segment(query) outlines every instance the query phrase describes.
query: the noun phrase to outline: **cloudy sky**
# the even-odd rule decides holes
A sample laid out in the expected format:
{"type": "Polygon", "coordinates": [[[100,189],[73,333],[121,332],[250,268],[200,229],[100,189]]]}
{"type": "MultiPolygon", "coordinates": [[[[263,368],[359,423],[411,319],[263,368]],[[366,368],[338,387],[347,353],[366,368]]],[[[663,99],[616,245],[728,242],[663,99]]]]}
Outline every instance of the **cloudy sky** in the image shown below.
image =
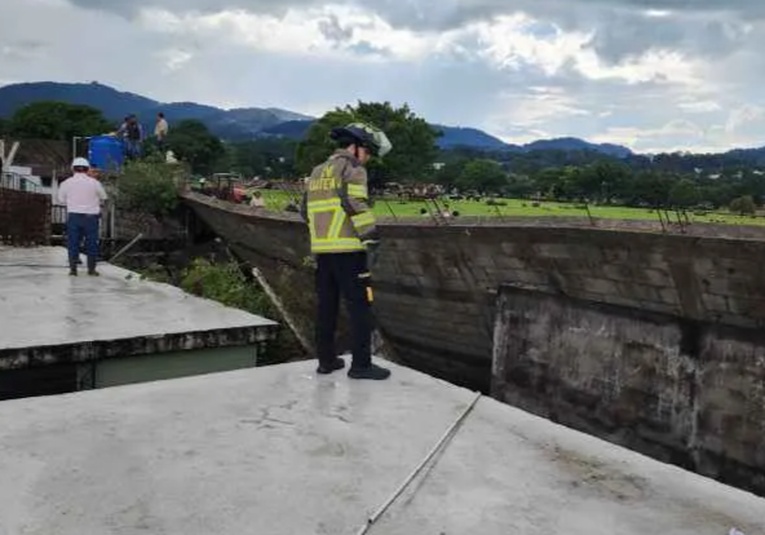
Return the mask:
{"type": "Polygon", "coordinates": [[[22,81],[96,81],[164,101],[192,101],[224,107],[275,106],[315,115],[339,105],[360,100],[387,100],[396,104],[408,102],[416,113],[435,123],[478,127],[511,143],[572,134],[592,141],[622,143],[640,152],[671,150],[718,151],[737,146],[765,146],[765,12],[765,1],[753,0],[375,0],[0,0],[0,85],[22,81]]]}

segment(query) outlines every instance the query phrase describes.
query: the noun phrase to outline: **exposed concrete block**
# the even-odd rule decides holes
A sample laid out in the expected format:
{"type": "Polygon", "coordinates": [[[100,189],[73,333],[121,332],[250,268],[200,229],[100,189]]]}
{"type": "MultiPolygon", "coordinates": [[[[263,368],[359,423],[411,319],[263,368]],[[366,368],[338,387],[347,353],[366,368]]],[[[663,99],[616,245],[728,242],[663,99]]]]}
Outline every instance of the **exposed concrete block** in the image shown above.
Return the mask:
{"type": "Polygon", "coordinates": [[[542,287],[549,287],[549,276],[543,272],[527,270],[507,270],[502,272],[501,278],[498,281],[499,284],[520,284],[537,286],[542,287]]]}
{"type": "Polygon", "coordinates": [[[635,283],[621,282],[617,284],[619,294],[629,296],[641,301],[664,301],[661,297],[660,290],[663,288],[635,283]]]}
{"type": "MultiPolygon", "coordinates": [[[[533,249],[538,256],[545,258],[561,258],[566,259],[586,253],[581,248],[575,244],[553,243],[538,243],[533,245],[533,249]]],[[[598,253],[597,249],[590,249],[594,255],[598,253]]]]}
{"type": "Polygon", "coordinates": [[[512,404],[662,459],[695,469],[708,476],[761,493],[765,493],[765,450],[761,438],[765,432],[765,332],[687,323],[675,317],[591,304],[567,298],[501,287],[495,326],[492,394],[512,404]]]}
{"type": "Polygon", "coordinates": [[[495,258],[495,264],[498,270],[498,271],[511,270],[520,270],[527,269],[527,262],[523,259],[512,256],[506,255],[502,255],[495,258]]]}
{"type": "Polygon", "coordinates": [[[765,300],[758,300],[735,297],[732,296],[727,298],[729,308],[732,313],[749,317],[753,319],[765,319],[765,300]]]}
{"type": "Polygon", "coordinates": [[[618,284],[612,280],[584,277],[581,277],[570,280],[569,283],[570,287],[581,289],[590,294],[615,295],[615,296],[624,295],[620,290],[618,284]]]}
{"type": "Polygon", "coordinates": [[[663,288],[659,290],[659,297],[662,302],[671,305],[676,306],[680,305],[679,297],[676,290],[673,288],[663,288]]]}
{"type": "Polygon", "coordinates": [[[728,305],[727,298],[723,296],[712,294],[708,294],[704,293],[702,297],[704,304],[705,308],[710,311],[717,312],[730,312],[730,309],[728,305]]]}

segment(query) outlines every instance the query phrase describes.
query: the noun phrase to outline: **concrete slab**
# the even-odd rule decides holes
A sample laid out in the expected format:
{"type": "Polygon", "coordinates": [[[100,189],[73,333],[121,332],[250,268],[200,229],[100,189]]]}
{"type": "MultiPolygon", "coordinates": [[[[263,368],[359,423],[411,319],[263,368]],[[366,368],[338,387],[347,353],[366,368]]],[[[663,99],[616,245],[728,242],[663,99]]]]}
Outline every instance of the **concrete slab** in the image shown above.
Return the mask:
{"type": "MultiPolygon", "coordinates": [[[[192,535],[262,533],[271,535],[354,534],[415,467],[472,399],[472,393],[397,365],[390,382],[351,382],[342,372],[317,378],[313,361],[50,397],[0,402],[0,534],[56,534],[60,535],[164,533],[192,535]]],[[[747,535],[765,533],[765,500],[639,455],[483,397],[441,457],[368,532],[373,535],[454,534],[597,535],[726,535],[734,526],[747,535]]]]}
{"type": "Polygon", "coordinates": [[[161,336],[170,333],[188,333],[227,329],[277,326],[275,322],[208,300],[189,295],[170,285],[141,280],[132,272],[104,263],[100,264],[101,277],[68,277],[66,249],[59,247],[21,248],[0,247],[0,350],[143,337],[161,336]]]}

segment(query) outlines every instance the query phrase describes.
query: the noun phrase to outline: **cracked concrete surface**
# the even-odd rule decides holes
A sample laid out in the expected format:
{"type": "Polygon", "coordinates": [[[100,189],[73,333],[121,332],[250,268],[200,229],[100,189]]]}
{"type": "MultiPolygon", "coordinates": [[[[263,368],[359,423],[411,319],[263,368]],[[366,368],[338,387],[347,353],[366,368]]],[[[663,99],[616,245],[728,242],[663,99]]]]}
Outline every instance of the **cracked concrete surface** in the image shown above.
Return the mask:
{"type": "MultiPolygon", "coordinates": [[[[472,399],[470,392],[394,364],[392,380],[380,383],[351,381],[341,372],[325,377],[315,375],[313,361],[41,398],[7,401],[0,404],[0,533],[19,535],[130,535],[147,533],[197,535],[259,533],[274,535],[353,535],[417,465],[472,399]]],[[[747,535],[765,533],[765,500],[639,455],[483,397],[444,452],[369,531],[369,535],[462,534],[589,535],[725,535],[734,526],[747,535]]]]}

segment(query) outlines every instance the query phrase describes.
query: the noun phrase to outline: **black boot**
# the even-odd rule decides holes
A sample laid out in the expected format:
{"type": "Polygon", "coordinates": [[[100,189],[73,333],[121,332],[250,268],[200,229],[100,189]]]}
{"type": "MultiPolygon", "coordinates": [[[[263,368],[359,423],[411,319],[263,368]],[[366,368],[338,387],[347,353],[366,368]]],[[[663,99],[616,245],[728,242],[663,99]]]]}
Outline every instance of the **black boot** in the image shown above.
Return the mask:
{"type": "Polygon", "coordinates": [[[337,370],[344,368],[345,364],[344,359],[337,357],[335,360],[329,363],[320,363],[317,369],[317,373],[322,374],[329,374],[337,370]]]}
{"type": "Polygon", "coordinates": [[[97,276],[101,275],[96,271],[96,259],[94,258],[89,257],[87,262],[88,266],[88,275],[93,276],[97,276]]]}
{"type": "Polygon", "coordinates": [[[76,276],[78,275],[77,270],[77,265],[78,263],[76,259],[71,259],[70,257],[69,264],[69,275],[72,276],[76,276]]]}
{"type": "Polygon", "coordinates": [[[361,368],[352,366],[348,372],[348,377],[355,379],[384,380],[388,378],[391,374],[390,370],[381,367],[371,363],[368,367],[361,368]]]}

